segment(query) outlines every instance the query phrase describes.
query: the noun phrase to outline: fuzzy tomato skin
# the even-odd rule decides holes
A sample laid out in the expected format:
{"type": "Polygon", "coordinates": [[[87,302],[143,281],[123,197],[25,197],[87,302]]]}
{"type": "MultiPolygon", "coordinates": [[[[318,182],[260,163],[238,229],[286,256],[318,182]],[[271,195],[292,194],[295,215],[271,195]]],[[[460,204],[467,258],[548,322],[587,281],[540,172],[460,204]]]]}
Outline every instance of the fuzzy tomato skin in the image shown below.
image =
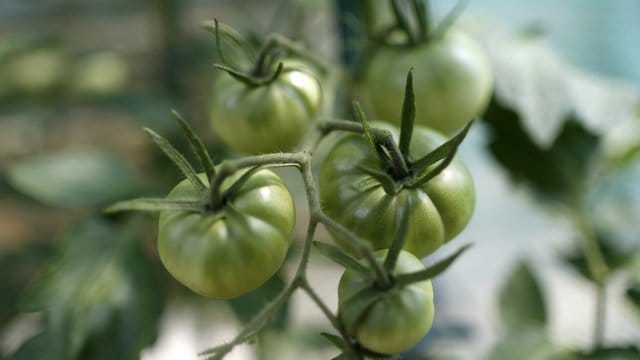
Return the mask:
{"type": "Polygon", "coordinates": [[[299,144],[309,125],[319,112],[323,101],[321,83],[314,73],[306,67],[289,62],[285,66],[283,73],[270,85],[251,87],[223,73],[214,81],[210,104],[210,120],[214,130],[225,143],[235,150],[253,155],[276,152],[289,151],[299,144]]]}
{"type": "MultiPolygon", "coordinates": [[[[425,280],[399,288],[395,287],[385,291],[383,295],[366,310],[354,323],[345,324],[346,328],[352,330],[351,335],[366,349],[381,354],[394,354],[406,351],[416,346],[432,327],[434,316],[434,306],[432,285],[430,280],[425,280]]],[[[339,304],[341,311],[348,311],[344,307],[347,300],[372,280],[352,270],[348,270],[343,273],[339,283],[338,292],[339,304]]],[[[393,275],[409,273],[422,270],[424,266],[418,258],[405,251],[401,251],[399,255],[393,275]]],[[[380,250],[375,253],[376,259],[383,262],[388,250],[380,250]]]]}
{"type": "Polygon", "coordinates": [[[491,65],[481,46],[467,35],[461,32],[450,30],[440,39],[410,48],[383,47],[374,54],[367,68],[366,75],[366,88],[373,108],[378,118],[396,125],[400,124],[402,103],[407,71],[413,66],[413,79],[416,102],[416,124],[432,128],[446,135],[452,135],[485,110],[491,95],[493,83],[491,65]]]}
{"type": "MultiPolygon", "coordinates": [[[[288,190],[276,174],[268,170],[258,170],[232,195],[221,209],[215,212],[198,213],[182,211],[165,211],[160,213],[158,239],[158,250],[163,265],[174,278],[195,292],[205,296],[222,299],[231,298],[255,289],[271,277],[281,266],[291,243],[295,219],[294,202],[288,190]]],[[[188,180],[183,180],[166,197],[171,200],[201,200],[200,195],[188,180]]],[[[225,190],[244,173],[239,172],[224,180],[221,190],[225,190]]],[[[200,175],[205,180],[205,175],[200,175]]]]}
{"type": "MultiPolygon", "coordinates": [[[[431,253],[461,232],[470,220],[475,206],[475,191],[472,178],[462,161],[456,156],[449,166],[431,180],[415,188],[404,188],[394,195],[387,194],[378,180],[362,170],[359,166],[363,166],[384,171],[381,167],[377,156],[364,136],[350,133],[342,136],[328,153],[320,168],[320,193],[323,209],[327,215],[371,244],[374,249],[389,248],[397,232],[398,215],[406,210],[411,214],[404,249],[421,258],[431,253]]],[[[425,155],[447,140],[443,136],[432,130],[422,127],[415,127],[410,147],[411,159],[415,160],[425,155]]],[[[353,253],[348,241],[340,235],[330,231],[337,244],[344,249],[353,253]]],[[[373,123],[375,127],[389,130],[398,142],[398,129],[383,123],[373,123]]]]}

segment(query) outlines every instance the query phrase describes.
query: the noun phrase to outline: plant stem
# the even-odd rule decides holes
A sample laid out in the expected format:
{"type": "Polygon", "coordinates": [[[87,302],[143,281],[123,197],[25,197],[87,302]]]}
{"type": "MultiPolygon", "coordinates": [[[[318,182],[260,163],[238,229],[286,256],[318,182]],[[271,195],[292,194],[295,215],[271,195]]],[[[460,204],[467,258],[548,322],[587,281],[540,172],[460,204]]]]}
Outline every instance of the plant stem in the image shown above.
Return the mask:
{"type": "Polygon", "coordinates": [[[389,278],[383,267],[376,260],[372,249],[369,244],[364,241],[340,224],[336,222],[325,214],[322,210],[319,198],[319,193],[313,177],[310,160],[302,164],[301,170],[309,205],[311,216],[315,221],[323,223],[327,227],[337,232],[342,236],[347,239],[356,250],[360,256],[364,257],[374,272],[377,280],[384,286],[388,286],[390,282],[389,278]]]}
{"type": "Polygon", "coordinates": [[[584,209],[584,205],[579,202],[574,208],[574,221],[581,234],[580,239],[580,244],[584,255],[586,259],[588,269],[597,286],[596,295],[595,317],[593,333],[593,345],[595,349],[603,343],[604,333],[606,298],[606,279],[609,273],[609,270],[599,245],[595,231],[584,209]]]}
{"type": "Polygon", "coordinates": [[[329,65],[299,44],[287,38],[277,34],[271,34],[264,46],[268,51],[273,48],[278,47],[283,48],[295,55],[300,57],[314,65],[324,76],[329,70],[329,65]]]}
{"type": "Polygon", "coordinates": [[[269,320],[299,286],[296,282],[292,282],[283,290],[270,302],[250,321],[244,326],[242,331],[237,334],[235,338],[226,344],[203,351],[198,355],[211,355],[216,359],[221,359],[238,345],[246,342],[258,334],[269,320]]]}
{"type": "Polygon", "coordinates": [[[580,238],[580,245],[585,256],[588,268],[591,275],[597,284],[602,284],[608,274],[609,270],[597,240],[596,234],[581,205],[577,205],[574,216],[574,221],[581,235],[580,238]]]}
{"type": "Polygon", "coordinates": [[[354,347],[350,337],[337,317],[333,314],[329,308],[322,300],[315,291],[310,285],[306,277],[300,280],[300,286],[309,296],[316,304],[321,310],[332,325],[339,333],[343,339],[346,344],[348,345],[349,355],[359,358],[357,351],[354,347]]]}
{"type": "Polygon", "coordinates": [[[390,0],[391,5],[393,12],[398,28],[402,29],[406,35],[408,40],[408,44],[412,45],[416,44],[416,40],[408,20],[406,16],[402,11],[398,0],[390,0]]]}
{"type": "Polygon", "coordinates": [[[603,345],[604,341],[605,322],[606,316],[606,303],[607,299],[606,292],[606,284],[602,283],[597,285],[596,306],[596,315],[593,336],[593,348],[594,350],[598,348],[603,345]]]}
{"type": "Polygon", "coordinates": [[[264,76],[256,76],[252,74],[247,74],[224,65],[218,64],[213,65],[214,70],[218,69],[222,70],[226,72],[231,76],[240,81],[248,86],[252,87],[265,86],[270,84],[276,80],[280,75],[285,67],[280,63],[277,68],[272,74],[268,74],[264,76]]]}

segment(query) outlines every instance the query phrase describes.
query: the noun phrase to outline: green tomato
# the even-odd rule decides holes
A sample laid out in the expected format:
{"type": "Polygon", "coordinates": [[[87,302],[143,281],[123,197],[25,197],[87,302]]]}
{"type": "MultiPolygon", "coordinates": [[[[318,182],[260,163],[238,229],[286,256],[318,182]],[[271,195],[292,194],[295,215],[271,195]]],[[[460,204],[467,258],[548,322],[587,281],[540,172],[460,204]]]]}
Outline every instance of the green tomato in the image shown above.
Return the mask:
{"type": "MultiPolygon", "coordinates": [[[[340,138],[326,156],[320,168],[320,194],[323,209],[327,215],[372,245],[374,249],[389,248],[398,230],[401,214],[408,210],[410,218],[404,249],[421,258],[431,253],[462,231],[470,219],[475,205],[475,192],[472,179],[467,169],[457,156],[441,173],[422,185],[415,187],[404,187],[396,194],[387,194],[379,181],[361,169],[362,166],[383,171],[376,153],[363,135],[350,133],[340,138]]],[[[410,148],[410,160],[416,160],[427,154],[445,141],[444,137],[435,131],[421,127],[415,127],[410,148]]],[[[335,232],[331,232],[338,245],[344,249],[353,252],[347,240],[335,232]]],[[[377,123],[373,125],[390,131],[398,142],[398,129],[385,124],[377,123]]]]}
{"type": "MultiPolygon", "coordinates": [[[[158,247],[161,260],[168,272],[181,283],[201,295],[223,299],[235,297],[257,288],[272,276],[281,266],[291,243],[295,219],[295,209],[293,200],[289,192],[278,176],[269,170],[259,170],[231,195],[220,210],[203,213],[180,211],[161,211],[159,222],[158,247]]],[[[200,195],[188,180],[183,180],[166,197],[171,200],[201,200],[200,195]]],[[[227,190],[244,172],[238,172],[224,181],[220,190],[227,190]]]]}
{"type": "MultiPolygon", "coordinates": [[[[416,346],[432,327],[434,315],[433,288],[430,280],[425,280],[407,285],[403,287],[393,287],[387,290],[380,290],[379,298],[363,311],[362,315],[354,317],[353,323],[345,323],[346,327],[352,336],[365,348],[371,351],[382,354],[393,354],[406,351],[416,346]]],[[[364,288],[372,286],[370,278],[352,270],[346,270],[339,281],[338,294],[340,312],[351,311],[346,303],[349,299],[364,288]]],[[[419,259],[407,252],[401,251],[391,276],[424,270],[424,266],[419,259]]],[[[380,250],[376,252],[376,259],[383,262],[388,250],[380,250]]],[[[345,317],[341,316],[344,322],[345,317]]]]}
{"type": "Polygon", "coordinates": [[[320,82],[308,67],[290,61],[285,63],[285,69],[274,82],[268,85],[251,87],[225,73],[221,74],[214,82],[210,104],[210,118],[214,130],[225,143],[235,150],[250,154],[257,154],[289,151],[300,143],[309,125],[319,112],[322,102],[322,91],[320,82]]]}
{"type": "Polygon", "coordinates": [[[34,96],[41,96],[54,95],[64,90],[65,81],[68,79],[68,70],[69,66],[66,54],[61,48],[53,46],[49,46],[31,50],[17,54],[9,59],[6,64],[3,64],[2,69],[4,76],[3,80],[10,89],[19,93],[34,96]]]}
{"type": "Polygon", "coordinates": [[[374,54],[367,69],[366,76],[366,87],[373,108],[380,119],[399,125],[407,72],[413,67],[413,77],[416,105],[416,124],[436,129],[446,135],[452,135],[474,118],[482,113],[488,104],[492,90],[492,73],[490,63],[481,46],[463,32],[449,31],[440,39],[413,47],[383,47],[374,54]]]}

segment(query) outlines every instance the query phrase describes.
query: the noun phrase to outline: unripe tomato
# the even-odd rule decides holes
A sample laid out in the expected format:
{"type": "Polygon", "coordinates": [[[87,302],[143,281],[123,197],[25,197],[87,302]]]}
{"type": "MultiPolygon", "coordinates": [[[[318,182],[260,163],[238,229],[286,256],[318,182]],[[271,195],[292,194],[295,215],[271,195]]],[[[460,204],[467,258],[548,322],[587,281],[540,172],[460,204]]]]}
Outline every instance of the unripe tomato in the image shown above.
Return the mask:
{"type": "MultiPolygon", "coordinates": [[[[407,211],[409,215],[409,227],[404,249],[421,258],[431,253],[462,231],[470,219],[475,205],[475,192],[472,179],[464,164],[457,156],[441,173],[422,185],[412,188],[404,187],[396,194],[387,194],[380,182],[363,170],[362,166],[383,171],[377,155],[363,135],[350,133],[341,137],[328,153],[321,166],[319,183],[322,206],[327,215],[370,243],[374,249],[389,248],[396,235],[400,218],[399,214],[407,211]]],[[[432,130],[422,127],[414,127],[410,150],[411,159],[415,160],[427,154],[445,141],[443,136],[432,130]]],[[[337,233],[331,233],[339,246],[348,251],[353,251],[347,240],[337,233]]],[[[386,124],[376,123],[375,127],[389,130],[398,142],[398,130],[386,124]]]]}
{"type": "Polygon", "coordinates": [[[372,56],[366,72],[366,88],[373,108],[378,118],[399,125],[401,118],[402,96],[404,92],[407,72],[413,66],[413,80],[416,103],[416,124],[432,128],[446,135],[451,135],[463,128],[467,123],[484,111],[490,98],[493,83],[490,63],[481,46],[463,32],[449,30],[442,38],[413,47],[397,47],[383,46],[372,56]]]}
{"type": "MultiPolygon", "coordinates": [[[[202,213],[182,211],[161,211],[159,222],[158,248],[161,261],[172,276],[189,288],[202,295],[224,299],[238,296],[258,287],[271,277],[281,266],[291,243],[295,217],[294,202],[288,190],[276,174],[268,170],[259,170],[232,194],[221,209],[202,213]]],[[[201,197],[189,181],[183,180],[169,194],[167,199],[199,201],[201,197]]],[[[220,190],[226,191],[244,172],[238,172],[224,181],[220,190]]]]}
{"type": "MultiPolygon", "coordinates": [[[[364,348],[380,354],[395,354],[409,350],[418,344],[431,329],[434,315],[433,288],[430,280],[426,280],[399,287],[393,287],[387,290],[381,290],[380,298],[371,305],[352,323],[344,324],[349,332],[364,348]]],[[[340,312],[353,311],[346,306],[348,300],[364,287],[370,286],[372,279],[352,270],[347,270],[342,276],[339,283],[338,292],[340,312]]],[[[407,252],[401,251],[392,275],[406,274],[422,270],[424,266],[419,259],[407,252]]],[[[382,263],[388,250],[380,250],[375,253],[377,259],[382,263]]]]}
{"type": "Polygon", "coordinates": [[[214,130],[225,143],[235,150],[250,154],[256,154],[289,151],[299,144],[309,125],[319,112],[322,102],[322,88],[319,80],[309,67],[296,62],[287,61],[283,72],[275,81],[268,85],[252,87],[224,73],[217,78],[213,86],[210,107],[210,119],[214,130]]]}

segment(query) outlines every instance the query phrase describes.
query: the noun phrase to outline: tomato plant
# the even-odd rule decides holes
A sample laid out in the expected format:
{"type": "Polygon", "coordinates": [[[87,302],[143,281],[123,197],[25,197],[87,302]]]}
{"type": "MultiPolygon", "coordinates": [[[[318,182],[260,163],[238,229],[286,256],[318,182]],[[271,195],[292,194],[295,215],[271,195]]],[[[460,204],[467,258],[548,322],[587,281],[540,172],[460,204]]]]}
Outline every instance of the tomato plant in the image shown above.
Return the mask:
{"type": "MultiPolygon", "coordinates": [[[[430,33],[427,27],[421,28],[419,34],[413,34],[408,26],[404,28],[406,41],[398,42],[397,37],[384,41],[368,60],[365,77],[366,91],[378,118],[396,124],[400,123],[400,104],[396,94],[402,93],[407,69],[413,67],[415,92],[417,100],[416,123],[439,131],[446,135],[450,135],[458,131],[474,118],[482,113],[488,104],[492,90],[492,72],[490,63],[481,46],[467,34],[459,30],[452,30],[442,27],[430,33]]],[[[398,11],[398,16],[402,18],[403,14],[398,11]]]]}
{"type": "MultiPolygon", "coordinates": [[[[376,289],[371,278],[352,270],[346,270],[340,278],[338,292],[340,312],[357,310],[349,308],[349,300],[355,297],[365,289],[373,287],[373,291],[377,293],[376,299],[357,317],[350,317],[349,323],[345,324],[360,345],[367,349],[380,354],[394,354],[409,350],[417,344],[430,330],[433,322],[434,312],[433,291],[431,281],[427,280],[416,282],[405,286],[382,290],[376,289]]],[[[419,259],[405,251],[401,251],[397,259],[396,266],[390,274],[395,275],[406,274],[422,270],[425,268],[419,259]]],[[[379,250],[375,254],[377,260],[383,261],[388,252],[387,250],[379,250]]]]}
{"type": "MultiPolygon", "coordinates": [[[[389,247],[398,223],[398,215],[406,211],[411,215],[405,249],[418,257],[422,257],[434,251],[462,231],[470,219],[475,205],[475,192],[472,179],[464,164],[456,157],[441,173],[423,184],[415,181],[423,172],[416,172],[405,179],[400,179],[397,191],[389,192],[381,181],[369,169],[374,169],[381,173],[387,171],[365,137],[354,134],[345,134],[331,149],[322,164],[320,171],[320,188],[323,207],[328,215],[370,243],[375,250],[389,247]]],[[[445,138],[434,131],[423,127],[416,127],[413,131],[413,136],[409,152],[409,160],[416,160],[426,155],[445,142],[445,138]]],[[[345,238],[334,232],[332,237],[345,249],[352,250],[345,238]]],[[[376,127],[390,131],[393,135],[394,139],[398,139],[398,130],[391,126],[377,123],[376,127]]]]}
{"type": "Polygon", "coordinates": [[[213,86],[210,103],[210,117],[213,128],[220,138],[232,148],[247,153],[256,154],[290,150],[299,144],[309,125],[319,112],[322,102],[322,93],[319,79],[309,66],[296,62],[288,61],[280,75],[269,84],[258,86],[244,83],[227,74],[222,74],[216,80],[213,86]]]}
{"type": "MultiPolygon", "coordinates": [[[[175,211],[163,211],[160,215],[158,237],[158,249],[163,265],[179,281],[197,293],[216,298],[231,298],[252,290],[262,284],[276,272],[283,262],[292,239],[292,232],[295,221],[295,209],[291,195],[278,176],[269,170],[260,170],[252,175],[230,194],[219,209],[208,209],[201,212],[175,211]]],[[[201,201],[201,196],[188,180],[183,180],[167,196],[168,200],[184,200],[201,201]]],[[[226,179],[220,191],[228,190],[246,172],[239,172],[226,179]]]]}

